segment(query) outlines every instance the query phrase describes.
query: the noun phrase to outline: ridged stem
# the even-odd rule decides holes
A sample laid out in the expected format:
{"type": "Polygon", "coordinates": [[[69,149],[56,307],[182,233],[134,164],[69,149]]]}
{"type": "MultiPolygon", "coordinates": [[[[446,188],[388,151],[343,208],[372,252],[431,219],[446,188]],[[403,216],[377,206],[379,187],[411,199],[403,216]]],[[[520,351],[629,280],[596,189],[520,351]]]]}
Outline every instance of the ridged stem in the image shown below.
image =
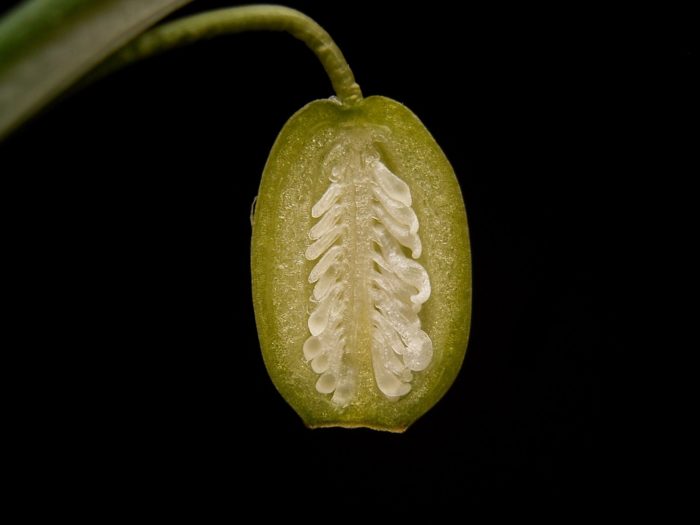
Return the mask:
{"type": "Polygon", "coordinates": [[[145,33],[133,41],[110,58],[97,70],[96,75],[101,76],[127,64],[198,40],[211,38],[221,35],[257,30],[280,31],[287,32],[307,45],[319,59],[331,81],[337,97],[343,105],[351,106],[362,100],[362,93],[341,51],[326,31],[311,18],[293,9],[275,5],[254,5],[215,10],[177,20],[155,28],[145,33]]]}

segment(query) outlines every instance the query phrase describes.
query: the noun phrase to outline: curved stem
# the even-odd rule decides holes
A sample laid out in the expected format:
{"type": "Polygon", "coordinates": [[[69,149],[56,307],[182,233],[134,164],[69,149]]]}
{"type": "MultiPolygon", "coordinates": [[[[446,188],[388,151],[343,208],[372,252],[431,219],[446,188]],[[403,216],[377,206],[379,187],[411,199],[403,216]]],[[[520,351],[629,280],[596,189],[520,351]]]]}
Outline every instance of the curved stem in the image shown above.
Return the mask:
{"type": "Polygon", "coordinates": [[[311,18],[293,9],[275,5],[253,5],[215,10],[177,20],[155,28],[145,33],[116,53],[102,66],[95,73],[100,76],[131,62],[157,54],[169,49],[177,47],[199,40],[226,34],[256,30],[285,31],[305,43],[318,57],[330,79],[337,96],[342,104],[350,106],[362,100],[362,93],[342,53],[327,32],[311,18]]]}

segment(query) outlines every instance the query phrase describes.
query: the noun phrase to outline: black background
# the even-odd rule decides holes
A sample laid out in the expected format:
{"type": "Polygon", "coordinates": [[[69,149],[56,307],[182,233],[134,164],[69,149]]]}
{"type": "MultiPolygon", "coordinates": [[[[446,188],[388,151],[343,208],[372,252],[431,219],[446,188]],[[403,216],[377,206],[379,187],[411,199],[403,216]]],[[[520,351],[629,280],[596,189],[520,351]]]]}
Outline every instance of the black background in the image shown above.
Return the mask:
{"type": "MultiPolygon", "coordinates": [[[[59,419],[52,431],[68,435],[80,454],[88,454],[90,475],[128,480],[123,497],[149,500],[195,494],[236,505],[259,493],[273,503],[290,496],[298,512],[311,514],[323,503],[347,513],[373,503],[398,516],[417,508],[466,508],[473,502],[542,508],[566,501],[573,512],[596,507],[616,470],[600,462],[600,367],[624,342],[613,330],[621,315],[613,225],[623,216],[631,174],[618,155],[628,147],[631,110],[647,96],[636,82],[661,72],[681,98],[690,93],[685,72],[698,58],[684,31],[627,31],[606,22],[606,14],[466,7],[459,15],[450,2],[433,2],[420,8],[365,1],[346,3],[287,2],[321,22],[341,47],[366,95],[381,94],[403,102],[423,120],[454,166],[464,194],[470,224],[474,279],[472,334],[463,370],[445,398],[402,436],[359,430],[307,430],[269,382],[259,351],[251,301],[249,264],[250,210],[269,149],[286,120],[306,102],[333,94],[323,71],[306,47],[285,34],[251,32],[201,43],[134,65],[56,104],[0,145],[3,170],[30,183],[15,194],[23,209],[17,221],[36,225],[27,252],[16,256],[36,271],[28,301],[55,320],[44,329],[58,352],[48,361],[69,370],[71,379],[57,388],[59,419]]],[[[232,3],[200,0],[183,11],[194,12],[232,3]]]]}

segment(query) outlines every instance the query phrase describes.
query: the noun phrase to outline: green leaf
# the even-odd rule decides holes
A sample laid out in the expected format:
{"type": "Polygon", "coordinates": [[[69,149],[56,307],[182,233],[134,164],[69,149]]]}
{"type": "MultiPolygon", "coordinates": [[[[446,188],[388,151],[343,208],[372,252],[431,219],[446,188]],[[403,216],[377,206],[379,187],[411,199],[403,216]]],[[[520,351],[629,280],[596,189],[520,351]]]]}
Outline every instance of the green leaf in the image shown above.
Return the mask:
{"type": "Polygon", "coordinates": [[[164,17],[191,0],[28,0],[0,21],[0,139],[34,114],[106,57],[164,17]]]}

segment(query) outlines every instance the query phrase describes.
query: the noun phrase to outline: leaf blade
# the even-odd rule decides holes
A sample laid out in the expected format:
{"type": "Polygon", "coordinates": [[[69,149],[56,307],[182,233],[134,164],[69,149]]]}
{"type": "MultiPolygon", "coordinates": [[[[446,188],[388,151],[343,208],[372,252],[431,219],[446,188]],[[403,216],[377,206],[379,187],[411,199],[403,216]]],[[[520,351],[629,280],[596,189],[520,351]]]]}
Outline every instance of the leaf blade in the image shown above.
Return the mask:
{"type": "Polygon", "coordinates": [[[104,0],[97,2],[90,0],[32,0],[18,7],[0,22],[0,140],[57,96],[103,59],[143,31],[190,0],[104,0]]]}

